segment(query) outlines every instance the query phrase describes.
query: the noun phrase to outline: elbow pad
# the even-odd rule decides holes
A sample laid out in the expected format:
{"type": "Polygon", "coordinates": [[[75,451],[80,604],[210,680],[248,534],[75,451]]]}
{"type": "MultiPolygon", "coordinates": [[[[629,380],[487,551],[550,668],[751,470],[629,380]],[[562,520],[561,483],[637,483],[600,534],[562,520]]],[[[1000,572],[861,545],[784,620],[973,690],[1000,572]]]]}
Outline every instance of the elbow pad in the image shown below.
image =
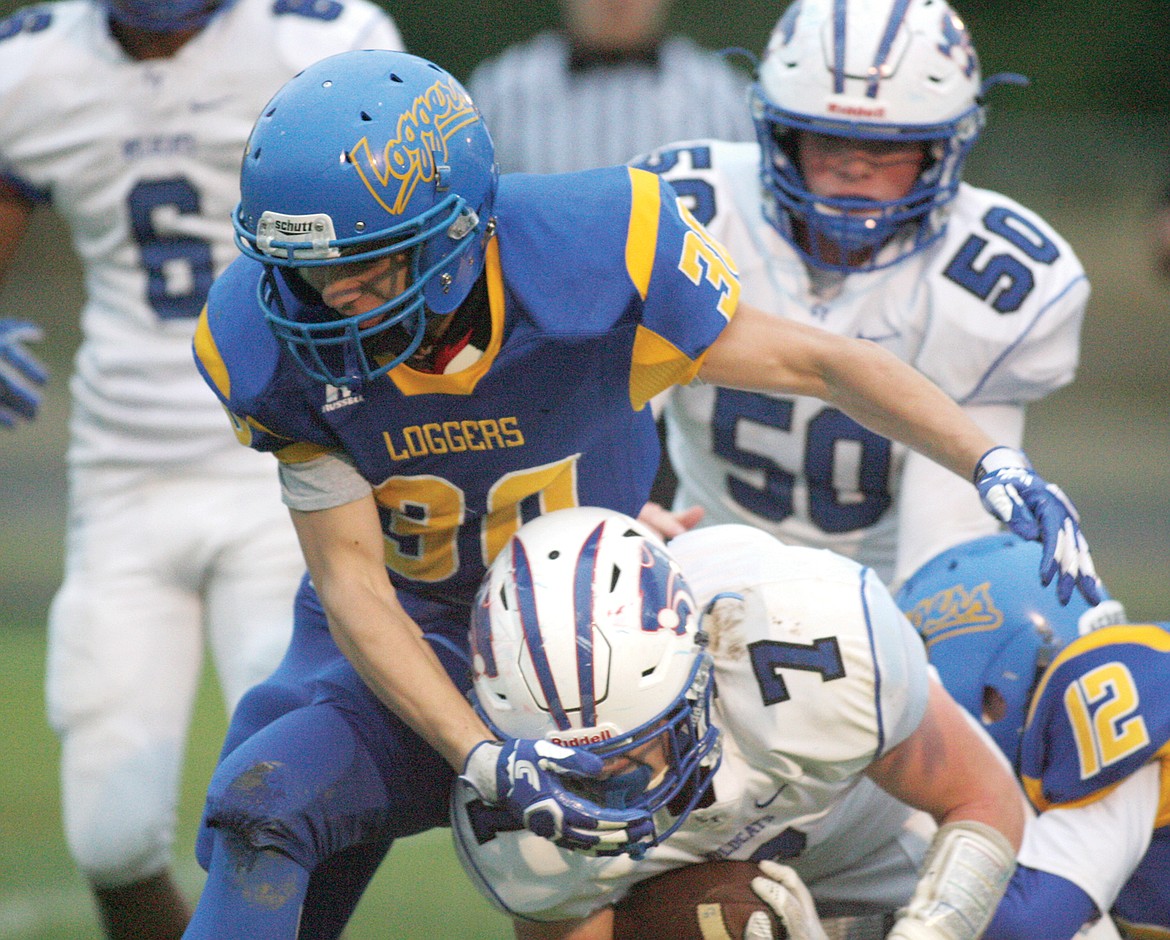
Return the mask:
{"type": "Polygon", "coordinates": [[[887,940],[977,940],[991,920],[1016,866],[1015,852],[1006,837],[991,826],[970,820],[943,825],[936,833],[923,865],[918,885],[908,906],[901,911],[887,940]]]}

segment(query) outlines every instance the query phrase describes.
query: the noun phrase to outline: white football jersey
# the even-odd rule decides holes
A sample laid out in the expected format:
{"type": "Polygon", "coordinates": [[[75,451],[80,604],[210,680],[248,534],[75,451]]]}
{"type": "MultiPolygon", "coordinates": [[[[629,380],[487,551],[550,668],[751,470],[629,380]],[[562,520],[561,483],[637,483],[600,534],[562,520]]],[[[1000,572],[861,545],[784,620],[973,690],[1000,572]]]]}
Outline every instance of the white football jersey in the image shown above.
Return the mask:
{"type": "Polygon", "coordinates": [[[912,734],[926,710],[928,675],[922,644],[873,572],[831,552],[783,545],[755,528],[731,525],[694,530],[670,543],[701,608],[730,591],[703,617],[715,666],[716,695],[713,720],[722,730],[723,758],[713,780],[713,802],[695,810],[669,838],[636,863],[628,857],[595,858],[557,848],[551,841],[495,823],[466,782],[458,784],[452,802],[453,834],[464,868],[483,893],[509,914],[542,921],[579,918],[621,898],[633,883],[681,865],[716,859],[780,859],[796,868],[816,898],[889,912],[907,901],[917,880],[917,867],[933,832],[933,821],[883,792],[862,774],[871,762],[912,734]],[[872,866],[883,874],[867,881],[857,875],[872,866]]]}
{"type": "Polygon", "coordinates": [[[135,62],[110,34],[102,4],[87,0],[65,0],[16,13],[0,34],[0,174],[32,197],[51,201],[67,220],[85,272],[87,301],[82,317],[83,339],[72,380],[74,412],[70,459],[77,464],[186,464],[198,460],[243,462],[245,451],[226,430],[222,409],[195,369],[191,346],[196,321],[213,278],[237,255],[229,218],[238,199],[240,163],[247,137],[267,100],[294,74],[325,55],[366,47],[402,48],[400,36],[392,21],[368,0],[329,0],[315,4],[273,0],[237,0],[170,58],[135,62]]]}
{"type": "MultiPolygon", "coordinates": [[[[703,140],[670,145],[642,164],[670,179],[692,211],[728,249],[740,269],[742,303],[839,334],[870,339],[922,372],[971,412],[1007,406],[1022,409],[1015,422],[1021,434],[1023,406],[1072,381],[1077,363],[1080,330],[1090,285],[1072,248],[1038,216],[1003,195],[962,184],[944,236],[927,249],[885,269],[846,275],[809,269],[763,217],[758,146],[703,140]]],[[[898,533],[898,518],[908,501],[899,493],[908,450],[871,432],[819,399],[766,395],[696,385],[674,390],[666,407],[672,463],[680,481],[676,506],[705,505],[705,524],[740,522],[756,525],[789,542],[831,548],[873,567],[887,583],[893,576],[897,540],[937,538],[938,513],[922,513],[915,530],[898,533]]],[[[987,529],[956,534],[955,541],[995,531],[995,521],[981,512],[975,488],[962,484],[955,498],[968,501],[968,518],[987,529]]],[[[934,542],[929,549],[909,547],[920,563],[948,545],[934,542]]],[[[991,428],[976,418],[999,442],[1018,444],[1003,427],[991,428]]],[[[904,576],[917,565],[899,565],[904,576]]]]}

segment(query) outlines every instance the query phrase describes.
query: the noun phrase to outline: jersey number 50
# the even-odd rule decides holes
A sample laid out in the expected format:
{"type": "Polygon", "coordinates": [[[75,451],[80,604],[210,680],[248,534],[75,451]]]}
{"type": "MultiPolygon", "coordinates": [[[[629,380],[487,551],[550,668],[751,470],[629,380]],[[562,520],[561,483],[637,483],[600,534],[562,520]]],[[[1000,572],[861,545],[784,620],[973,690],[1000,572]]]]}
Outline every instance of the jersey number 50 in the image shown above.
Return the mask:
{"type": "MultiPolygon", "coordinates": [[[[980,257],[990,242],[979,235],[970,235],[943,272],[946,277],[992,306],[1000,315],[1017,311],[1034,287],[1035,278],[1028,266],[1009,252],[993,254],[978,266],[980,257]]],[[[1005,207],[993,207],[984,215],[983,223],[987,231],[1000,236],[1030,259],[1041,264],[1050,265],[1060,256],[1059,248],[1030,221],[1018,213],[1005,207]]]]}

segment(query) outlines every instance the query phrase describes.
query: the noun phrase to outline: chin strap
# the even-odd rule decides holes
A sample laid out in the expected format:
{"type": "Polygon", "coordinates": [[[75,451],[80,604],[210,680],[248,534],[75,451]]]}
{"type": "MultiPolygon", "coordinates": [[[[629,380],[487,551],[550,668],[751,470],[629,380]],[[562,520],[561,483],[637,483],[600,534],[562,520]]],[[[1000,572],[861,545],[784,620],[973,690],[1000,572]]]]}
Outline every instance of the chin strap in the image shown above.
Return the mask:
{"type": "Polygon", "coordinates": [[[900,911],[893,930],[888,934],[889,940],[977,940],[991,920],[1016,866],[1015,852],[1004,835],[991,826],[970,820],[946,824],[937,831],[923,865],[919,882],[908,906],[900,911]]]}

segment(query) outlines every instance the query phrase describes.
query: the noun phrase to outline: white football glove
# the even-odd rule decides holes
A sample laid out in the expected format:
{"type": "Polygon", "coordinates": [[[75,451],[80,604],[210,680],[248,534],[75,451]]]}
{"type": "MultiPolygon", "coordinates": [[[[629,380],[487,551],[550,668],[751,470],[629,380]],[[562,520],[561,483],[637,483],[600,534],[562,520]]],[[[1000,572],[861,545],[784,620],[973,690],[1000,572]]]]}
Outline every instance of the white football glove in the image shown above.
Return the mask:
{"type": "MultiPolygon", "coordinates": [[[[755,877],[751,883],[752,890],[769,906],[784,925],[788,933],[789,940],[829,940],[819,920],[811,895],[795,870],[774,861],[764,860],[758,864],[763,875],[755,877]]],[[[758,917],[762,912],[750,916],[743,940],[773,940],[771,928],[765,917],[758,917]]]]}

